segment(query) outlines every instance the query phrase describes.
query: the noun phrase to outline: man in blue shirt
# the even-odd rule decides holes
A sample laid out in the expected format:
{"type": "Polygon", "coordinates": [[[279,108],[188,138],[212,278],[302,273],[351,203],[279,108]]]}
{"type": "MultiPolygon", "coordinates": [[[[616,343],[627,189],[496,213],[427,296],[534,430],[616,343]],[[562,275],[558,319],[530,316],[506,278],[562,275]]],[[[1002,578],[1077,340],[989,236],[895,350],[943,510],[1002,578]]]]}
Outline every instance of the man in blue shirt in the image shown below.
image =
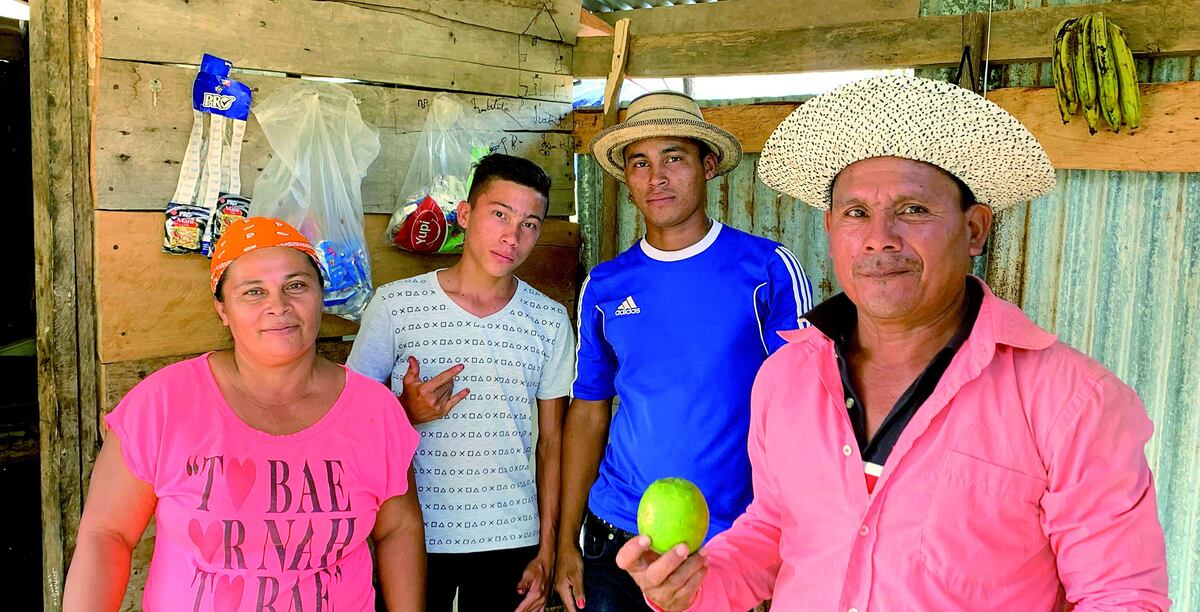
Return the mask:
{"type": "Polygon", "coordinates": [[[708,538],[728,528],[752,498],[747,442],[750,387],[763,360],[784,342],[776,332],[805,326],[802,316],[812,305],[811,286],[796,258],[782,245],[718,223],[706,216],[706,182],[733,169],[741,159],[741,146],[732,135],[704,120],[694,99],[675,92],[654,92],[632,101],[625,122],[600,132],[590,146],[603,169],[627,184],[631,201],[646,219],[646,237],[612,260],[596,266],[582,287],[578,313],[579,341],[575,382],[563,438],[562,511],[555,584],[568,609],[603,612],[648,609],[635,582],[615,565],[615,553],[636,531],[636,511],[642,492],[657,478],[680,477],[693,481],[707,497],[711,516],[708,538]],[[615,416],[612,411],[613,396],[621,398],[615,416]],[[578,545],[582,526],[583,550],[578,545]]]}

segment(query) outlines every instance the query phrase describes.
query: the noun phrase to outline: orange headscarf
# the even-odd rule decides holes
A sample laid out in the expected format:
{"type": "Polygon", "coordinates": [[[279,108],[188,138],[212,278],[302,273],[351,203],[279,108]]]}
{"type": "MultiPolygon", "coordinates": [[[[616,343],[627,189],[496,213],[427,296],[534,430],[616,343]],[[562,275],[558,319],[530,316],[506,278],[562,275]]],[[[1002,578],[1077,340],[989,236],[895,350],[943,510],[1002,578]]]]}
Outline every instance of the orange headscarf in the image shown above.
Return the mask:
{"type": "Polygon", "coordinates": [[[258,248],[279,247],[293,248],[304,253],[314,260],[319,270],[322,264],[310,241],[292,226],[277,219],[266,217],[253,217],[238,220],[227,226],[215,246],[210,267],[210,288],[214,295],[223,272],[238,258],[258,248]]]}

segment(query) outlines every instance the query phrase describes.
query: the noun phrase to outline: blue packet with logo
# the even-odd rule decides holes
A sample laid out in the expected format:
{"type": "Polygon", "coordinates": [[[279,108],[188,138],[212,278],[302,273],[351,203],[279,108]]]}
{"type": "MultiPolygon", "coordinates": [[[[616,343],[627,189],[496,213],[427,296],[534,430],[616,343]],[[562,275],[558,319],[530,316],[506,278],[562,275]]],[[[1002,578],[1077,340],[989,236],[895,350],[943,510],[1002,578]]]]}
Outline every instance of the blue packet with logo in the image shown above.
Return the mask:
{"type": "Polygon", "coordinates": [[[237,120],[246,121],[249,115],[252,95],[249,87],[228,77],[232,64],[226,60],[205,53],[201,63],[201,69],[193,84],[193,106],[195,110],[219,115],[237,120]]]}
{"type": "Polygon", "coordinates": [[[249,87],[230,78],[231,62],[205,53],[193,85],[193,124],[175,193],[167,204],[163,250],[169,253],[198,253],[210,257],[212,248],[224,227],[236,219],[248,216],[249,200],[241,195],[240,166],[241,147],[249,114],[252,95],[249,87]],[[204,127],[207,116],[208,130],[204,127]]]}

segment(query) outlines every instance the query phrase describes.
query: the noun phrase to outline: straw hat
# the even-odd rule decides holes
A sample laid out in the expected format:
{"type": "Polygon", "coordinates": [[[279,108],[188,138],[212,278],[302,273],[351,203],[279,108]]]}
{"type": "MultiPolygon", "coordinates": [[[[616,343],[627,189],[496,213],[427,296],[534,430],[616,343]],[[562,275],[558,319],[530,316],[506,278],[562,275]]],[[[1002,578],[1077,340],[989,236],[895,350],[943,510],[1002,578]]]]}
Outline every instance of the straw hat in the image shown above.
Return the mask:
{"type": "Polygon", "coordinates": [[[829,209],[834,178],[848,165],[867,158],[893,156],[926,162],[941,168],[963,181],[980,201],[998,211],[1047,193],[1055,186],[1055,172],[1039,142],[1013,115],[977,94],[950,83],[908,76],[883,76],[857,81],[810,99],[785,118],[765,143],[758,164],[758,175],[766,185],[820,209],[829,209]]]}
{"type": "Polygon", "coordinates": [[[718,176],[733,170],[739,163],[742,155],[741,145],[732,134],[704,120],[697,103],[687,95],[671,91],[658,91],[642,95],[631,102],[624,122],[605,129],[596,135],[590,143],[590,148],[595,158],[603,169],[618,180],[624,182],[624,150],[627,145],[639,140],[661,137],[690,138],[705,142],[717,156],[718,160],[716,172],[718,176]]]}

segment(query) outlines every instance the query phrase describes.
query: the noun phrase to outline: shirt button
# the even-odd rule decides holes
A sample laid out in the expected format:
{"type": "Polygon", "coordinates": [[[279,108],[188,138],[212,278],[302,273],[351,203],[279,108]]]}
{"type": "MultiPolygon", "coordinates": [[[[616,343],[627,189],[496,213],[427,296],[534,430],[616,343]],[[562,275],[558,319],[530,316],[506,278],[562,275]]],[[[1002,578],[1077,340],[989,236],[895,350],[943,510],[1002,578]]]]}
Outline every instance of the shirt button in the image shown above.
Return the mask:
{"type": "Polygon", "coordinates": [[[864,525],[860,527],[859,531],[859,535],[862,536],[866,536],[869,534],[869,530],[868,526],[864,525]]]}
{"type": "Polygon", "coordinates": [[[844,445],[842,451],[844,455],[848,457],[849,456],[853,453],[853,450],[850,445],[844,445]]]}
{"type": "Polygon", "coordinates": [[[845,403],[847,408],[847,409],[851,409],[855,406],[855,402],[853,398],[847,398],[845,403]]]}

